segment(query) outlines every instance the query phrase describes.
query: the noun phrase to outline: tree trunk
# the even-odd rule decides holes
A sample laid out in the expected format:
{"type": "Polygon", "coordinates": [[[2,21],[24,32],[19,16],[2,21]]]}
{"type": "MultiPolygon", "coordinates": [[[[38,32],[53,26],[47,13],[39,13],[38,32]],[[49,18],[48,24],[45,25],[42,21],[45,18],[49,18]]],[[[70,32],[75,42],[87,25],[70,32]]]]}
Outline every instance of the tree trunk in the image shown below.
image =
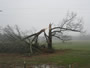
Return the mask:
{"type": "Polygon", "coordinates": [[[29,49],[30,51],[29,56],[33,54],[32,45],[32,44],[29,39],[29,49]]]}
{"type": "Polygon", "coordinates": [[[51,29],[51,27],[52,29],[51,24],[49,24],[49,31],[48,42],[48,49],[52,49],[52,38],[51,29]]]}

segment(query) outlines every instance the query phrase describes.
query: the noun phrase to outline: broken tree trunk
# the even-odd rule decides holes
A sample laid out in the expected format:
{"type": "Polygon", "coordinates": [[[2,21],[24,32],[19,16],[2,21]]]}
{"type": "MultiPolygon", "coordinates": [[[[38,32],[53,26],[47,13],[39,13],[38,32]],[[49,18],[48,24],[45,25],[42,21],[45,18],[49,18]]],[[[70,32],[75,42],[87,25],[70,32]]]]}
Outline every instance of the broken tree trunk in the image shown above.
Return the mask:
{"type": "Polygon", "coordinates": [[[38,45],[38,37],[41,33],[45,32],[45,29],[41,29],[39,32],[35,33],[24,38],[23,40],[25,40],[25,41],[30,38],[33,37],[30,42],[30,39],[28,43],[29,44],[29,48],[30,50],[29,49],[31,56],[33,53],[33,49],[32,48],[36,49],[37,51],[38,49],[33,47],[33,43],[34,45],[38,45]]]}
{"type": "Polygon", "coordinates": [[[51,29],[52,27],[51,26],[53,25],[49,24],[49,31],[48,42],[48,49],[52,49],[52,36],[51,29]]]}

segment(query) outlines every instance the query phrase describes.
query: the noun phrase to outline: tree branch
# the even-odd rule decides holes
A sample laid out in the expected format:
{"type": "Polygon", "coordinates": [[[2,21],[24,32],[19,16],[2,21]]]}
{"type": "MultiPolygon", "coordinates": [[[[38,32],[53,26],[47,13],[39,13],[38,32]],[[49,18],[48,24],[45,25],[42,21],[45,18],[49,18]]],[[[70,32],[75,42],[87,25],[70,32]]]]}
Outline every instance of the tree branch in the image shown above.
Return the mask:
{"type": "Polygon", "coordinates": [[[41,34],[41,33],[45,31],[45,29],[43,29],[38,32],[28,36],[24,38],[23,39],[23,40],[29,38],[33,36],[36,36],[37,34],[37,36],[41,34]]]}
{"type": "MultiPolygon", "coordinates": [[[[60,27],[55,27],[50,30],[58,29],[62,29],[71,31],[80,32],[82,31],[71,29],[60,27]]],[[[57,32],[62,32],[60,31],[54,31],[57,32]]]]}

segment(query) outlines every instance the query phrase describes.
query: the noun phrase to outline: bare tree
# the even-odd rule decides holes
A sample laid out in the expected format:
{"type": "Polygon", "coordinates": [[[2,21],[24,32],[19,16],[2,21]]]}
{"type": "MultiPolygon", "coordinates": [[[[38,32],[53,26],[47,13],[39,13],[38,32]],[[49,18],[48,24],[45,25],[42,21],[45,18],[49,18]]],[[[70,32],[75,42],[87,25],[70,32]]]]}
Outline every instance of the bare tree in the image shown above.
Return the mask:
{"type": "Polygon", "coordinates": [[[62,42],[65,43],[67,41],[73,40],[72,39],[72,37],[67,35],[65,35],[60,38],[62,38],[62,42]]]}
{"type": "Polygon", "coordinates": [[[38,36],[43,32],[44,32],[44,35],[48,44],[48,49],[52,49],[52,37],[55,37],[60,39],[61,40],[65,39],[64,38],[63,32],[64,33],[66,31],[80,32],[82,32],[83,27],[83,23],[82,19],[77,17],[77,14],[76,14],[72,12],[73,13],[68,14],[70,13],[67,14],[66,18],[64,18],[62,23],[61,24],[61,25],[54,27],[52,27],[52,24],[49,24],[49,31],[47,35],[45,31],[47,29],[43,29],[38,32],[24,38],[24,40],[32,37],[33,35],[33,38],[31,42],[32,44],[33,42],[37,44],[38,40],[38,36]]]}
{"type": "Polygon", "coordinates": [[[21,32],[18,26],[16,24],[15,28],[10,27],[12,26],[7,25],[4,29],[3,27],[3,32],[8,38],[8,40],[14,41],[14,42],[18,40],[20,40],[24,37],[21,36],[21,32]]]}
{"type": "MultiPolygon", "coordinates": [[[[1,29],[0,29],[1,32],[1,35],[0,36],[2,36],[0,37],[0,41],[3,41],[1,43],[3,43],[3,45],[9,45],[7,47],[11,48],[12,50],[13,48],[10,47],[14,47],[14,50],[16,48],[17,49],[18,48],[18,51],[20,47],[22,49],[23,48],[25,50],[25,52],[30,51],[27,49],[29,46],[30,45],[30,42],[28,42],[29,41],[29,39],[27,39],[28,41],[25,40],[22,40],[24,37],[28,36],[28,34],[26,34],[26,32],[22,32],[20,29],[17,25],[14,26],[14,28],[8,25],[5,27],[1,29]],[[16,46],[16,47],[15,46],[16,46]],[[26,49],[26,50],[25,49],[26,49]]],[[[23,50],[22,51],[24,52],[23,50]]]]}
{"type": "Polygon", "coordinates": [[[72,12],[73,13],[67,14],[67,15],[65,19],[64,18],[62,23],[60,23],[62,24],[56,27],[53,27],[52,29],[52,24],[49,24],[49,33],[47,37],[48,37],[48,49],[52,49],[52,36],[60,39],[60,40],[64,40],[63,32],[68,31],[81,32],[82,32],[83,26],[83,24],[82,19],[79,19],[76,14],[72,12]],[[58,34],[57,35],[57,33],[58,33],[58,34]]]}

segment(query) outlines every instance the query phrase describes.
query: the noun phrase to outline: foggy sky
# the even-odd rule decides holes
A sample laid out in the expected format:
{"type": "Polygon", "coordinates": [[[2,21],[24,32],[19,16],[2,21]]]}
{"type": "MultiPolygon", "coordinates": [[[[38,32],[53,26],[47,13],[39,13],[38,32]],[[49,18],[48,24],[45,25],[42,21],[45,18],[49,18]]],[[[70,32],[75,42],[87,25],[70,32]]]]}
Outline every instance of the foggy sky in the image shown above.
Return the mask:
{"type": "Polygon", "coordinates": [[[49,22],[50,23],[53,23],[57,25],[59,22],[60,24],[62,20],[65,16],[68,11],[70,12],[74,11],[72,12],[78,13],[76,14],[80,17],[83,17],[84,21],[85,30],[89,33],[90,33],[90,18],[89,20],[90,16],[90,0],[0,0],[0,10],[2,10],[2,12],[0,12],[0,26],[4,26],[8,24],[12,26],[17,24],[18,25],[19,25],[21,29],[25,29],[27,30],[33,28],[33,27],[37,29],[38,30],[42,28],[44,28],[48,27],[49,22]]]}

